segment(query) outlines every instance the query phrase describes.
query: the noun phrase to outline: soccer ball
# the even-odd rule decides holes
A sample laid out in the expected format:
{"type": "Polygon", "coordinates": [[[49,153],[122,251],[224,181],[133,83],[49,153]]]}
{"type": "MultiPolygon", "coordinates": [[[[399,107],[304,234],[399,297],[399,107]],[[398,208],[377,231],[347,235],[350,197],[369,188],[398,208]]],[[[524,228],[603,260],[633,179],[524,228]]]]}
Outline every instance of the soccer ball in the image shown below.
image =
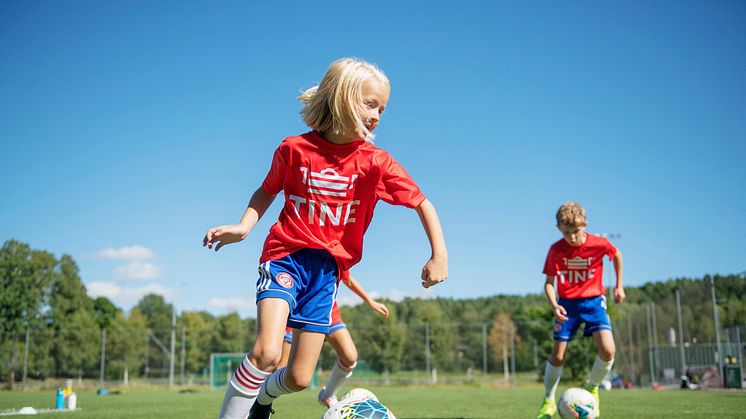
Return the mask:
{"type": "Polygon", "coordinates": [[[596,401],[592,394],[586,390],[581,388],[570,388],[563,393],[558,402],[558,409],[560,416],[564,419],[595,419],[596,401]]]}
{"type": "Polygon", "coordinates": [[[362,388],[353,388],[341,398],[342,401],[347,401],[348,404],[352,404],[370,399],[375,401],[379,401],[377,397],[370,391],[366,389],[362,388]]]}
{"type": "Polygon", "coordinates": [[[330,407],[321,419],[396,419],[392,412],[388,408],[378,401],[377,397],[373,393],[368,390],[360,388],[355,388],[349,392],[338,402],[330,407]]]}

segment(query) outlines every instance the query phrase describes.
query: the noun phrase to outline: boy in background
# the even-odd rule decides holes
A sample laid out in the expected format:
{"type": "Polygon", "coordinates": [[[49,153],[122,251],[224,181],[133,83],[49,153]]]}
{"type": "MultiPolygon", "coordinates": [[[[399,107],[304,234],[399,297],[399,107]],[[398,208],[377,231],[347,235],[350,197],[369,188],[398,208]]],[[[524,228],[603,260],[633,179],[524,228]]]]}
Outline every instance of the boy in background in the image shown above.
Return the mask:
{"type": "Polygon", "coordinates": [[[564,237],[550,247],[544,267],[546,278],[544,289],[555,317],[553,334],[554,346],[545,368],[544,380],[545,399],[536,419],[550,419],[557,410],[555,394],[561,375],[568,343],[572,340],[581,324],[585,323],[584,336],[593,336],[599,352],[592,367],[588,384],[584,387],[595,396],[597,409],[596,417],[600,416],[598,386],[612,368],[615,352],[615,347],[610,319],[606,311],[607,307],[603,282],[603,256],[608,256],[613,262],[616,275],[616,283],[613,294],[615,303],[622,303],[625,298],[622,279],[622,254],[605,238],[584,232],[587,225],[585,208],[575,202],[567,202],[560,207],[556,215],[557,227],[564,237]]]}

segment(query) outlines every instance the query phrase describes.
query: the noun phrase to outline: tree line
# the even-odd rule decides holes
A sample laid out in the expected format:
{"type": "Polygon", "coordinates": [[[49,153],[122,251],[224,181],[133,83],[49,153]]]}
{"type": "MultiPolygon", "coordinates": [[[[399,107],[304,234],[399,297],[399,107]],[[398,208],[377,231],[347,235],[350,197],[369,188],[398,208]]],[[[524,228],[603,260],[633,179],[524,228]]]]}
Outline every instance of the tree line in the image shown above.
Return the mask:
{"type": "MultiPolygon", "coordinates": [[[[20,379],[25,358],[30,379],[42,380],[52,377],[97,377],[101,353],[102,330],[106,329],[106,378],[119,380],[125,373],[132,377],[145,377],[163,373],[166,367],[164,354],[175,331],[177,340],[177,355],[187,374],[200,374],[207,366],[210,354],[217,352],[245,353],[251,349],[256,330],[256,319],[242,318],[236,313],[218,316],[202,311],[183,311],[176,317],[176,328],[172,328],[173,305],[157,294],[146,295],[127,313],[104,297],[92,298],[88,296],[75,261],[68,254],[59,257],[16,240],[7,240],[0,250],[0,313],[3,319],[0,331],[0,381],[11,387],[20,379]],[[25,344],[30,334],[33,344],[25,344]]],[[[447,373],[466,370],[498,372],[507,367],[509,354],[518,372],[535,369],[545,360],[552,347],[551,332],[554,318],[542,294],[499,295],[468,299],[405,299],[399,302],[385,301],[390,309],[389,319],[383,319],[363,304],[341,308],[343,317],[358,347],[361,359],[375,372],[424,370],[427,366],[447,373]]],[[[717,288],[720,321],[723,328],[743,323],[746,316],[746,279],[742,274],[707,277],[699,279],[681,278],[626,288],[628,299],[624,305],[609,305],[610,317],[617,320],[640,313],[640,308],[652,302],[658,302],[659,325],[673,324],[676,314],[672,296],[676,289],[682,294],[682,315],[686,322],[686,336],[702,341],[714,342],[714,330],[711,319],[710,281],[714,278],[717,288]]],[[[592,362],[595,350],[590,339],[582,339],[570,346],[567,366],[571,376],[581,376],[592,362]]],[[[327,344],[322,355],[322,368],[330,368],[336,358],[327,344]]]]}

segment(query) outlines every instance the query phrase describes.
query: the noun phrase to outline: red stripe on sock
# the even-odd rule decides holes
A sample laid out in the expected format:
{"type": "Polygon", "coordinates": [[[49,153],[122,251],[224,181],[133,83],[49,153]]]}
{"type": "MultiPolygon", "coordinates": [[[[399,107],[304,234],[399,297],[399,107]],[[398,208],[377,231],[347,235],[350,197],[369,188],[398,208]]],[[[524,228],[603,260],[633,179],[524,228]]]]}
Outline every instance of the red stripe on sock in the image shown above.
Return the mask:
{"type": "Polygon", "coordinates": [[[234,376],[241,386],[250,390],[255,390],[259,389],[260,385],[252,385],[249,383],[245,382],[239,374],[234,374],[234,376]]]}
{"type": "Polygon", "coordinates": [[[245,367],[243,364],[239,365],[239,369],[245,374],[243,375],[247,375],[249,377],[246,379],[249,379],[254,382],[258,382],[260,383],[264,381],[264,378],[254,376],[250,371],[249,369],[245,367]]]}
{"type": "Polygon", "coordinates": [[[241,374],[241,378],[253,384],[261,385],[264,381],[264,378],[259,378],[255,377],[242,365],[240,365],[236,370],[237,373],[241,374]]]}

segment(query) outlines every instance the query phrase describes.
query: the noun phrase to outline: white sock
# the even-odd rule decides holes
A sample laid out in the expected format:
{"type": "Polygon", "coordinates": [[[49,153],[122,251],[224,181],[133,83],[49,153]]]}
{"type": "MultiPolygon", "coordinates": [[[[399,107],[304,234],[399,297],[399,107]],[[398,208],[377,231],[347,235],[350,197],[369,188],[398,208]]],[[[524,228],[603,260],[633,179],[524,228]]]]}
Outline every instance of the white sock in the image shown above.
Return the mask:
{"type": "Polygon", "coordinates": [[[274,399],[284,394],[294,393],[294,391],[287,386],[285,382],[286,368],[278,369],[268,377],[261,389],[257,398],[257,402],[262,405],[268,405],[272,403],[274,399]]]}
{"type": "Polygon", "coordinates": [[[613,359],[609,361],[604,361],[599,357],[597,356],[592,367],[590,374],[590,384],[595,387],[599,386],[600,384],[608,374],[610,372],[613,365],[614,361],[613,359]]]}
{"type": "Polygon", "coordinates": [[[219,414],[219,419],[245,419],[248,415],[249,411],[252,406],[262,384],[265,380],[269,373],[260,370],[253,365],[247,355],[243,362],[235,371],[233,376],[227,386],[226,390],[219,414]]]}
{"type": "Polygon", "coordinates": [[[563,366],[554,367],[551,362],[547,361],[546,364],[544,376],[545,396],[546,398],[553,399],[555,398],[555,394],[561,377],[563,366]]]}
{"type": "Polygon", "coordinates": [[[347,379],[351,376],[356,365],[356,361],[352,366],[348,367],[344,366],[338,358],[337,361],[331,371],[329,380],[325,387],[321,398],[327,398],[337,394],[347,379]]]}

